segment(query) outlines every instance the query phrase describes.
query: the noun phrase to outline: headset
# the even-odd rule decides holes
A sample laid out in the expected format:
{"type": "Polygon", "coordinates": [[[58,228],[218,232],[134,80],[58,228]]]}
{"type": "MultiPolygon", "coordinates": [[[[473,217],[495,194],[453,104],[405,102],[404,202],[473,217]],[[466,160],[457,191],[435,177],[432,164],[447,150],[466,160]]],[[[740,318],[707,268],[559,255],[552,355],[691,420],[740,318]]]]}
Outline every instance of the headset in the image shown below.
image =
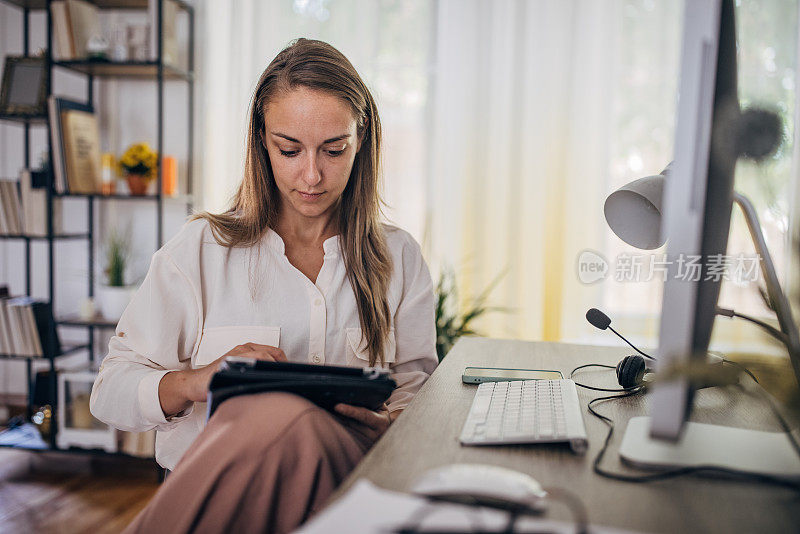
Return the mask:
{"type": "Polygon", "coordinates": [[[598,309],[592,308],[586,312],[586,318],[588,322],[597,328],[603,330],[609,329],[635,350],[638,354],[629,355],[624,358],[615,366],[600,364],[588,364],[577,367],[571,372],[570,377],[578,370],[589,367],[598,367],[615,369],[617,380],[622,389],[601,388],[575,382],[577,386],[597,391],[616,392],[634,392],[644,389],[647,383],[646,375],[652,371],[647,365],[646,358],[655,362],[656,358],[641,351],[610,326],[611,320],[607,315],[598,309]]]}
{"type": "MultiPolygon", "coordinates": [[[[570,374],[571,379],[575,372],[581,369],[589,367],[597,367],[615,369],[617,380],[622,389],[599,388],[576,382],[575,385],[591,390],[609,392],[637,392],[645,389],[648,381],[647,374],[654,371],[647,366],[647,360],[656,361],[656,358],[641,351],[610,326],[611,320],[607,315],[598,309],[592,308],[587,311],[586,316],[587,321],[598,329],[604,330],[609,329],[635,350],[638,354],[629,355],[624,358],[615,366],[600,364],[588,364],[577,367],[570,374]]],[[[718,356],[710,354],[709,359],[717,364],[729,364],[734,366],[751,377],[758,384],[757,378],[745,367],[737,362],[718,356]]],[[[732,310],[718,309],[717,313],[722,315],[737,316],[732,310]]],[[[701,388],[708,387],[713,384],[697,386],[701,388]]]]}

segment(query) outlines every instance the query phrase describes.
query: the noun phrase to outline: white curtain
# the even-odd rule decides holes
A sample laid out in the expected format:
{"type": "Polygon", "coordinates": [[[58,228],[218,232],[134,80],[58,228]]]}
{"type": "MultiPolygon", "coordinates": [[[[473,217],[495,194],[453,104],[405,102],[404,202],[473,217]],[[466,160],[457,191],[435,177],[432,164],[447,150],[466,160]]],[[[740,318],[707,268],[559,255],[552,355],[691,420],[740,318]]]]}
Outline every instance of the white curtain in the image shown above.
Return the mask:
{"type": "Polygon", "coordinates": [[[464,295],[478,294],[497,276],[503,277],[488,301],[509,309],[486,316],[481,330],[492,335],[536,339],[560,339],[580,336],[583,329],[582,310],[598,303],[599,288],[578,283],[575,264],[581,249],[596,249],[603,236],[602,202],[608,177],[612,94],[618,15],[616,2],[565,0],[520,1],[442,0],[438,9],[435,88],[430,106],[432,117],[429,188],[430,255],[434,263],[446,263],[456,269],[459,288],[464,295]]]}

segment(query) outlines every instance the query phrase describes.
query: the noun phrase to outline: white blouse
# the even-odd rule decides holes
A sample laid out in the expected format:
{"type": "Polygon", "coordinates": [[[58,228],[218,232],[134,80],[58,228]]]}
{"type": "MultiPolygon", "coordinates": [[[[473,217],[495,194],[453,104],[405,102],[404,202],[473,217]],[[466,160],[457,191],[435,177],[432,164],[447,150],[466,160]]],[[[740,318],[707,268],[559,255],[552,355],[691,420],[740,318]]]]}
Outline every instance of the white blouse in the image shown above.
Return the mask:
{"type": "MultiPolygon", "coordinates": [[[[205,402],[166,419],[160,405],[158,390],[160,379],[169,371],[201,367],[211,363],[237,345],[250,342],[280,347],[292,362],[368,367],[369,354],[363,347],[357,307],[336,236],[324,241],[324,261],[315,284],[288,262],[281,237],[272,230],[254,247],[229,249],[216,243],[206,220],[187,222],[178,234],[153,255],[148,274],[119,321],[91,393],[90,411],[96,418],[120,430],[138,432],[157,429],[156,458],[159,464],[171,470],[205,426],[205,402]]],[[[390,411],[404,409],[436,366],[433,282],[418,245],[407,232],[385,224],[386,239],[393,262],[393,274],[387,294],[393,321],[384,356],[385,362],[398,386],[387,402],[390,411]]]]}

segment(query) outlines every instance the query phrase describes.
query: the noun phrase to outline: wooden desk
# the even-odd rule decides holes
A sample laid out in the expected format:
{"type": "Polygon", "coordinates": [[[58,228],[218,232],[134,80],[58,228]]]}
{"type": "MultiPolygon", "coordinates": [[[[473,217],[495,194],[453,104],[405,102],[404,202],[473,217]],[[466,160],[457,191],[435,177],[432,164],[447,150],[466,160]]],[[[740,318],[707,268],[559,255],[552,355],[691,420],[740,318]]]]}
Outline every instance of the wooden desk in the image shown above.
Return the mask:
{"type": "MultiPolygon", "coordinates": [[[[579,496],[587,508],[591,523],[652,532],[798,532],[800,528],[800,497],[788,490],[759,484],[692,475],[666,481],[638,484],[613,481],[594,474],[591,464],[605,438],[607,427],[584,409],[588,401],[603,394],[578,388],[589,440],[589,450],[585,456],[574,455],[566,445],[541,445],[464,447],[457,441],[477,386],[462,384],[461,375],[466,366],[558,369],[567,377],[573,368],[584,363],[605,363],[614,365],[629,352],[618,348],[475,338],[465,338],[458,342],[409,406],[377,443],[333,497],[338,498],[357,479],[364,477],[386,489],[407,491],[417,477],[430,468],[457,462],[494,464],[527,473],[544,485],[568,488],[579,496]]],[[[698,392],[692,417],[695,421],[765,430],[779,430],[774,416],[764,403],[741,392],[712,388],[698,392]]],[[[615,433],[603,463],[606,468],[635,474],[640,472],[621,463],[617,452],[628,418],[646,413],[647,396],[636,396],[598,404],[598,411],[612,417],[616,423],[615,433]]],[[[587,371],[575,377],[581,381],[604,387],[616,387],[613,370],[587,371]]],[[[568,520],[570,514],[555,504],[548,516],[568,520]]]]}

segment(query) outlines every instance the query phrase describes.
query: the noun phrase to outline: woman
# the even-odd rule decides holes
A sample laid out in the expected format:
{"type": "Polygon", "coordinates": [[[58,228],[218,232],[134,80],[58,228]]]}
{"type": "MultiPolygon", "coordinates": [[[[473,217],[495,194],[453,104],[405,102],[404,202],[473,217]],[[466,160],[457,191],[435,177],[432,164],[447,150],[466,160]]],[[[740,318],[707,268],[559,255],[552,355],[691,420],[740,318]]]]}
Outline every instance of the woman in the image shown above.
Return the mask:
{"type": "Polygon", "coordinates": [[[221,215],[205,213],[194,217],[177,236],[154,254],[148,275],[121,318],[91,393],[91,411],[98,419],[125,431],[157,430],[156,459],[173,472],[128,530],[138,532],[233,531],[286,532],[295,528],[320,506],[409,402],[436,365],[432,281],[417,244],[406,232],[380,223],[378,186],[381,131],[375,101],[351,64],[340,52],[324,42],[300,39],[279,53],[261,76],[253,98],[249,124],[245,173],[231,208],[221,215]],[[227,354],[267,360],[358,366],[387,365],[398,385],[381,411],[340,404],[330,413],[297,396],[278,392],[244,396],[225,401],[206,424],[204,404],[210,379],[227,354]]]}

